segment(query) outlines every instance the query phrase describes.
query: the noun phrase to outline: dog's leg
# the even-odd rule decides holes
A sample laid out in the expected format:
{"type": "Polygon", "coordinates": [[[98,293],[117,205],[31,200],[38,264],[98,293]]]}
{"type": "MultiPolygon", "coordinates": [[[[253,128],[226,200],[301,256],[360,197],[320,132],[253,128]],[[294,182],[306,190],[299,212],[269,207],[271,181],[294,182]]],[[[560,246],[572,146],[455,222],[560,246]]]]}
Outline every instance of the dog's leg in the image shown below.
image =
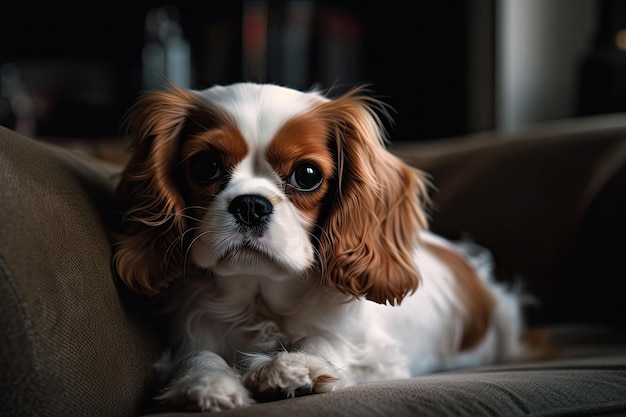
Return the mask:
{"type": "Polygon", "coordinates": [[[329,343],[320,338],[310,337],[300,341],[289,350],[279,351],[273,354],[250,354],[246,361],[247,371],[244,376],[244,385],[248,387],[258,401],[265,402],[305,395],[332,391],[343,385],[343,379],[340,371],[330,360],[335,355],[329,343]]]}
{"type": "Polygon", "coordinates": [[[246,406],[254,402],[250,397],[248,391],[242,384],[240,375],[226,363],[224,359],[212,352],[206,351],[190,353],[181,362],[171,382],[157,399],[166,408],[175,407],[189,410],[214,411],[221,411],[246,406]]]}

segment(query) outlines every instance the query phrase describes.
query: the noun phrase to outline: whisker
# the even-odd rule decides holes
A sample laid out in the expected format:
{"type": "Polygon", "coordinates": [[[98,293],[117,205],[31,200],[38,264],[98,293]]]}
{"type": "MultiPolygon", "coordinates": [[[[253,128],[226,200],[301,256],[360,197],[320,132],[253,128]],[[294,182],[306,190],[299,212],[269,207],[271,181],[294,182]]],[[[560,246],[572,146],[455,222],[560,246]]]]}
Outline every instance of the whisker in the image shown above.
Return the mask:
{"type": "Polygon", "coordinates": [[[210,233],[212,231],[208,230],[207,230],[199,234],[191,241],[184,254],[184,263],[183,261],[184,268],[183,275],[185,278],[187,271],[187,261],[189,254],[190,251],[193,245],[202,237],[210,233]]]}
{"type": "MultiPolygon", "coordinates": [[[[194,231],[198,229],[198,227],[193,227],[186,230],[170,243],[170,244],[166,250],[163,261],[166,271],[170,264],[171,260],[174,255],[175,249],[178,243],[180,243],[180,249],[182,253],[184,246],[184,239],[187,234],[194,231]]],[[[186,257],[184,260],[186,261],[186,257]]]]}
{"type": "MultiPolygon", "coordinates": [[[[326,266],[321,262],[322,258],[320,253],[319,248],[321,244],[321,238],[317,236],[312,232],[308,232],[309,235],[312,241],[316,242],[316,245],[313,246],[313,250],[317,260],[319,260],[313,266],[320,274],[324,275],[326,266]]],[[[323,227],[316,224],[314,228],[320,232],[320,236],[324,236],[328,239],[329,237],[327,231],[323,227]]]]}
{"type": "MultiPolygon", "coordinates": [[[[183,275],[186,275],[187,255],[189,251],[189,248],[185,251],[185,237],[191,232],[199,229],[199,227],[189,227],[169,244],[164,255],[163,263],[166,270],[168,269],[175,251],[177,244],[180,244],[180,252],[181,252],[186,251],[183,260],[183,275]]],[[[168,213],[169,217],[178,216],[195,222],[203,225],[207,223],[203,220],[191,215],[184,214],[182,213],[188,210],[201,210],[208,211],[207,207],[197,205],[193,206],[188,206],[184,208],[176,213],[168,213]]]]}
{"type": "Polygon", "coordinates": [[[188,113],[187,118],[188,120],[192,122],[199,127],[204,130],[209,130],[209,128],[205,126],[197,120],[189,115],[188,113]]]}

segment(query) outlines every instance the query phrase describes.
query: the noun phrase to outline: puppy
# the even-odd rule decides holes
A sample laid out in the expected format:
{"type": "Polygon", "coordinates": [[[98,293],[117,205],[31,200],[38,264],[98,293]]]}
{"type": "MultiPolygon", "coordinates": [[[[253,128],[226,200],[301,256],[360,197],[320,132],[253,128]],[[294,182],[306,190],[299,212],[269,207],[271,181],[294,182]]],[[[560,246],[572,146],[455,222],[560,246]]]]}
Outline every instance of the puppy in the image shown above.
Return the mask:
{"type": "Polygon", "coordinates": [[[520,338],[522,327],[519,297],[493,282],[485,255],[468,259],[459,247],[427,231],[426,187],[423,175],[384,149],[384,131],[379,115],[385,115],[385,107],[358,88],[332,100],[318,92],[302,92],[275,85],[242,83],[199,91],[168,90],[150,93],[138,101],[128,116],[135,147],[117,190],[127,209],[122,232],[116,239],[114,260],[119,277],[132,291],[164,301],[169,315],[170,348],[157,365],[168,381],[158,398],[164,406],[216,411],[245,406],[249,403],[330,391],[362,382],[404,378],[450,368],[481,365],[520,358],[526,350],[520,338]]]}

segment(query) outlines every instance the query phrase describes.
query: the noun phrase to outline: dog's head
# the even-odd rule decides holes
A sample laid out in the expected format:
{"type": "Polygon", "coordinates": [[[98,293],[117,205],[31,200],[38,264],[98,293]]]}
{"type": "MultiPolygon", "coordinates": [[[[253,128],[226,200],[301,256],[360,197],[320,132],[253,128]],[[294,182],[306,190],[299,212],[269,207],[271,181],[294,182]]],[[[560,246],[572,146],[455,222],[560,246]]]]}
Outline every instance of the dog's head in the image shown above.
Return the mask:
{"type": "Polygon", "coordinates": [[[419,172],[406,165],[383,148],[383,130],[379,117],[380,103],[356,89],[332,100],[316,92],[301,92],[279,86],[244,83],[217,87],[198,92],[175,89],[150,93],[139,100],[129,114],[129,122],[134,141],[133,154],[120,182],[118,193],[127,210],[123,232],[117,236],[115,262],[120,277],[132,290],[152,296],[173,280],[182,276],[185,266],[191,264],[208,269],[219,275],[246,274],[263,275],[276,280],[300,276],[316,269],[323,283],[348,294],[363,296],[380,303],[397,303],[417,287],[419,276],[413,257],[419,229],[427,225],[420,201],[425,197],[424,183],[419,172]]]}

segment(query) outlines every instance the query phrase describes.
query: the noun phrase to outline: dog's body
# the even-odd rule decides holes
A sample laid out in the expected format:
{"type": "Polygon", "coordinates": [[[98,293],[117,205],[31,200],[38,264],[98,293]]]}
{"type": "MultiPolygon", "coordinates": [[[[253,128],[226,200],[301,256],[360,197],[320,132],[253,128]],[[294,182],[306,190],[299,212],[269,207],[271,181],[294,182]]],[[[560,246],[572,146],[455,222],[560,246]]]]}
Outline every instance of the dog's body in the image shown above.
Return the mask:
{"type": "Polygon", "coordinates": [[[403,378],[438,370],[521,358],[524,353],[519,297],[491,281],[489,264],[479,265],[464,256],[456,246],[428,232],[422,206],[426,190],[420,173],[388,153],[382,146],[382,129],[375,110],[376,102],[356,90],[332,101],[316,92],[300,92],[277,86],[244,83],[197,92],[174,91],[155,93],[139,102],[131,116],[136,149],[124,175],[118,192],[128,206],[127,225],[117,242],[116,264],[121,279],[132,289],[151,296],[176,279],[167,296],[171,323],[171,347],[158,366],[170,379],[160,398],[166,404],[193,409],[223,410],[263,400],[321,392],[368,381],[403,378]]]}

